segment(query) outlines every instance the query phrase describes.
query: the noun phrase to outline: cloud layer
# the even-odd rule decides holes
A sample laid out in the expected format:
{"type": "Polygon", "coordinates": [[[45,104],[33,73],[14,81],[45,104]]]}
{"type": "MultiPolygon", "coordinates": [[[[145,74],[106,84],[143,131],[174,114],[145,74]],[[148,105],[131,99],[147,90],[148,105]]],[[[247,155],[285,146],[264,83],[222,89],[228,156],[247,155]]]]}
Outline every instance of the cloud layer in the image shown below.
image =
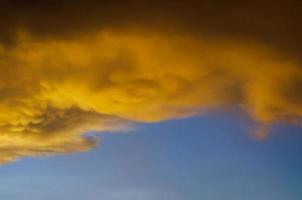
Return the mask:
{"type": "MultiPolygon", "coordinates": [[[[89,131],[113,131],[126,129],[133,122],[150,122],[189,116],[213,109],[239,105],[244,110],[256,121],[266,126],[272,123],[282,121],[290,123],[298,123],[302,116],[302,73],[301,62],[297,54],[300,49],[293,44],[299,41],[289,37],[295,13],[283,18],[286,23],[279,23],[273,7],[270,11],[274,23],[270,30],[265,31],[261,35],[262,18],[244,14],[244,5],[235,5],[234,18],[226,18],[225,24],[214,18],[210,18],[213,9],[222,11],[218,18],[223,18],[229,5],[221,4],[214,9],[212,4],[204,2],[205,8],[197,4],[195,8],[190,4],[159,4],[138,3],[134,1],[129,4],[118,4],[106,3],[103,8],[94,0],[86,4],[74,1],[74,10],[70,10],[68,1],[57,2],[53,3],[54,15],[48,16],[47,3],[38,3],[34,1],[23,7],[19,0],[4,3],[1,9],[15,11],[6,13],[6,20],[1,28],[0,59],[0,163],[5,163],[27,156],[38,156],[85,151],[96,145],[96,139],[83,135],[89,131]],[[244,21],[236,16],[245,16],[254,36],[249,35],[244,26],[239,33],[238,26],[244,21]],[[278,37],[272,33],[276,30],[283,30],[284,41],[277,42],[278,37]],[[130,13],[134,9],[143,18],[134,23],[136,15],[130,13]],[[110,10],[121,11],[121,15],[110,15],[110,10]],[[197,7],[207,12],[198,15],[197,7]],[[99,8],[105,12],[98,14],[99,8]],[[190,9],[181,12],[180,8],[190,9]],[[230,33],[237,33],[234,38],[230,33]],[[221,25],[227,26],[223,31],[221,25]],[[42,17],[38,19],[34,13],[42,17]],[[169,8],[175,8],[173,13],[169,8]],[[156,15],[156,19],[151,18],[156,15]]],[[[264,13],[260,8],[259,15],[264,13]]]]}

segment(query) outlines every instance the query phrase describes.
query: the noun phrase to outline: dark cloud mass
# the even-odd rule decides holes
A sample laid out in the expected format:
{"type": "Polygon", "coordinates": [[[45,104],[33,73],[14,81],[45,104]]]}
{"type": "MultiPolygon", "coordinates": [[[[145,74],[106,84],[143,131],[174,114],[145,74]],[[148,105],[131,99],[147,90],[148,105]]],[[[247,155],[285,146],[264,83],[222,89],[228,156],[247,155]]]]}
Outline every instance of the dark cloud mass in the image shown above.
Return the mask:
{"type": "Polygon", "coordinates": [[[37,156],[76,152],[88,150],[96,145],[95,139],[82,135],[88,131],[111,131],[128,129],[131,122],[142,122],[159,121],[198,114],[202,111],[231,106],[239,106],[249,114],[252,119],[263,125],[263,129],[256,131],[261,136],[265,135],[268,125],[277,122],[300,123],[302,112],[302,62],[301,64],[302,42],[301,35],[302,3],[298,1],[194,1],[154,1],[138,0],[128,1],[66,0],[2,0],[0,5],[0,163],[5,163],[27,156],[37,156]]]}
{"type": "Polygon", "coordinates": [[[131,0],[123,1],[73,0],[45,0],[47,1],[33,0],[26,1],[20,0],[5,1],[1,1],[1,32],[4,37],[10,38],[12,33],[21,28],[25,28],[32,33],[41,36],[60,37],[67,34],[104,29],[111,27],[119,28],[133,26],[153,26],[154,29],[163,28],[170,29],[178,24],[180,31],[190,32],[194,34],[213,34],[224,37],[247,37],[274,44],[289,46],[288,48],[300,48],[301,44],[300,36],[302,29],[300,25],[302,3],[296,0],[282,1],[261,1],[257,0],[248,2],[236,1],[163,1],[131,0]]]}

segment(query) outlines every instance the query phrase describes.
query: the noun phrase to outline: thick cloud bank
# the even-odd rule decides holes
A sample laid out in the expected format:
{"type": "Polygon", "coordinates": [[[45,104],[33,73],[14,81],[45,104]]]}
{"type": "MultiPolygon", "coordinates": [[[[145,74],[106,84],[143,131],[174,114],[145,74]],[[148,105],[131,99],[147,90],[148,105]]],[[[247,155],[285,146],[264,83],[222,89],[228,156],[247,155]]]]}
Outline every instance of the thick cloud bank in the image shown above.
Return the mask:
{"type": "MultiPolygon", "coordinates": [[[[215,5],[208,2],[194,6],[189,3],[185,6],[179,3],[161,5],[154,3],[150,7],[143,3],[118,4],[108,3],[103,6],[95,1],[90,1],[86,4],[75,1],[72,5],[68,0],[51,4],[34,2],[23,4],[18,1],[12,1],[2,4],[6,19],[1,27],[0,60],[0,163],[5,163],[27,156],[38,156],[86,151],[95,146],[97,142],[95,138],[83,135],[89,131],[114,131],[127,129],[132,122],[149,122],[183,117],[198,114],[207,110],[239,105],[250,117],[264,126],[277,122],[300,123],[302,113],[302,72],[298,37],[289,35],[295,24],[295,10],[283,18],[278,18],[273,9],[269,11],[273,23],[271,27],[265,31],[261,30],[264,11],[260,9],[257,16],[245,14],[243,5],[232,4],[234,8],[234,18],[230,17],[223,23],[215,18],[209,18],[215,8],[221,11],[217,18],[222,18],[232,6],[224,4],[215,5]],[[243,16],[250,28],[243,27],[241,33],[238,27],[244,20],[235,16],[243,16]],[[279,31],[283,39],[279,41],[274,31],[279,31]],[[109,10],[120,11],[118,15],[110,15],[109,10]],[[53,5],[49,9],[55,11],[51,16],[46,5],[53,5]],[[197,15],[198,8],[207,11],[197,15]],[[191,9],[192,13],[187,10],[181,12],[180,8],[191,9]],[[105,11],[98,14],[98,9],[105,11]],[[136,15],[141,17],[134,21],[136,15]],[[223,25],[227,26],[222,32],[223,25]],[[133,9],[138,12],[132,14],[133,9]]],[[[286,3],[285,11],[293,7],[286,3]]]]}

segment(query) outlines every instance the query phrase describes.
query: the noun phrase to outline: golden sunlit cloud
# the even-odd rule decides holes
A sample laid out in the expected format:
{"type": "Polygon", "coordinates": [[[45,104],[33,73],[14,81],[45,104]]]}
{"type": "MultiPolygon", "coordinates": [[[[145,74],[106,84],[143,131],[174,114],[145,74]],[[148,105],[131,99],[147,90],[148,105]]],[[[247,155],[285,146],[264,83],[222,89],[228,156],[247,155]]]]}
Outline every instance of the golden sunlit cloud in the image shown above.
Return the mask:
{"type": "Polygon", "coordinates": [[[0,163],[5,163],[25,156],[39,156],[84,151],[96,146],[96,139],[82,135],[90,131],[113,131],[126,129],[131,122],[145,122],[158,121],[194,115],[204,111],[222,107],[239,106],[255,120],[265,125],[280,121],[292,122],[302,117],[302,95],[298,91],[302,84],[302,68],[290,58],[266,46],[249,41],[225,39],[215,37],[189,36],[185,34],[172,34],[159,31],[141,30],[119,30],[110,29],[81,34],[71,38],[35,38],[21,30],[16,39],[16,44],[8,48],[4,44],[0,49],[0,163]]]}

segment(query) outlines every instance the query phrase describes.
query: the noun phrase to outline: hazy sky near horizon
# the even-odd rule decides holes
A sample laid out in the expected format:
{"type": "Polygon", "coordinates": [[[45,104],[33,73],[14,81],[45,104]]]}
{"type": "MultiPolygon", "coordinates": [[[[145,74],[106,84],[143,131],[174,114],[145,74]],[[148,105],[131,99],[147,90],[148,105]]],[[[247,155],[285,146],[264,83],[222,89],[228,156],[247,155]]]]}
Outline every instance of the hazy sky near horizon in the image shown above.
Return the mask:
{"type": "Polygon", "coordinates": [[[45,199],[133,199],[222,199],[299,199],[301,195],[301,160],[298,155],[301,150],[302,96],[302,43],[301,36],[302,2],[295,0],[260,1],[245,2],[233,1],[189,0],[159,1],[137,0],[116,1],[80,0],[5,0],[0,3],[0,174],[3,178],[0,183],[0,197],[14,199],[30,198],[45,199]]]}

